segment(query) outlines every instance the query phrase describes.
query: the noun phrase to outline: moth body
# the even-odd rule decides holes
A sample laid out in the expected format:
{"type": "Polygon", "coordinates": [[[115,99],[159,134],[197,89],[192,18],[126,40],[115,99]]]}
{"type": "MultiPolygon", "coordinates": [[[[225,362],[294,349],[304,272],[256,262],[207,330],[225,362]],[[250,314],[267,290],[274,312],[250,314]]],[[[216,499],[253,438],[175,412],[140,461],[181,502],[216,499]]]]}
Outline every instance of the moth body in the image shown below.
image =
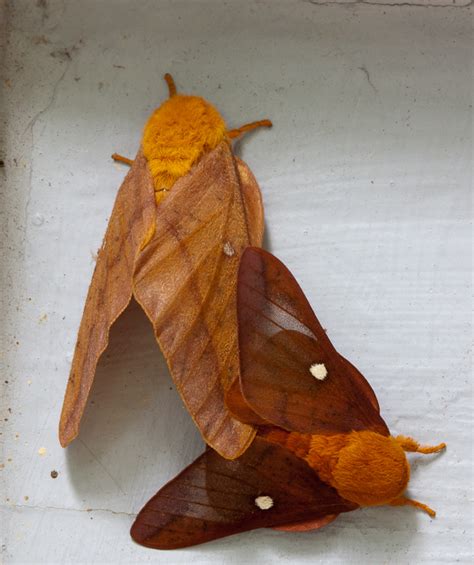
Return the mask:
{"type": "Polygon", "coordinates": [[[403,442],[391,436],[384,436],[376,432],[368,431],[354,431],[348,434],[329,435],[289,433],[282,430],[271,430],[265,438],[280,444],[305,460],[324,482],[335,488],[342,497],[361,506],[375,506],[395,503],[397,504],[407,487],[410,475],[410,467],[403,448],[403,442]]]}
{"type": "Polygon", "coordinates": [[[169,87],[170,97],[154,111],[144,128],[142,143],[143,152],[153,179],[156,203],[160,203],[166,194],[170,190],[177,180],[187,175],[203,156],[219,146],[222,142],[226,142],[258,127],[271,127],[272,123],[268,120],[253,122],[232,130],[228,130],[224,120],[216,108],[202,97],[178,94],[172,77],[168,73],[165,77],[169,87]]]}
{"type": "Polygon", "coordinates": [[[143,151],[153,178],[157,202],[161,201],[165,192],[169,190],[177,180],[187,174],[203,155],[217,147],[226,137],[226,125],[218,111],[208,102],[201,97],[175,94],[158,107],[149,119],[145,127],[142,142],[143,151]]]}
{"type": "MultiPolygon", "coordinates": [[[[389,505],[396,506],[409,505],[423,510],[433,518],[436,514],[431,508],[424,504],[404,496],[410,477],[410,466],[404,451],[412,451],[425,454],[438,452],[446,447],[444,443],[430,447],[422,447],[413,439],[403,436],[386,436],[376,432],[366,431],[332,435],[303,434],[272,427],[263,430],[261,435],[266,440],[281,446],[307,462],[309,466],[324,483],[333,488],[342,499],[359,507],[389,505]]],[[[328,514],[322,518],[287,524],[274,528],[283,531],[306,531],[320,528],[336,519],[337,514],[328,514]]]]}

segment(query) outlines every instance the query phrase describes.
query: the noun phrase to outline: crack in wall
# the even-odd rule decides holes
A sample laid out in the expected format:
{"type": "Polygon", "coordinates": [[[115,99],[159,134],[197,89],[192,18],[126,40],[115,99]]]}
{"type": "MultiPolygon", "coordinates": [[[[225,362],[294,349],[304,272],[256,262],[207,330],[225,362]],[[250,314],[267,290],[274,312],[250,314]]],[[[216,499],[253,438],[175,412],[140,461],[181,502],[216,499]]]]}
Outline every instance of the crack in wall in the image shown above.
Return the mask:
{"type": "Polygon", "coordinates": [[[4,508],[12,508],[21,510],[26,509],[46,511],[56,511],[77,512],[86,513],[99,512],[110,513],[114,515],[121,515],[134,518],[136,517],[136,513],[130,513],[122,511],[115,511],[110,509],[98,508],[89,508],[85,509],[77,508],[57,507],[53,506],[28,505],[14,504],[6,505],[2,504],[1,506],[4,508]]]}
{"type": "Polygon", "coordinates": [[[59,87],[65,76],[70,66],[70,61],[54,85],[50,99],[46,106],[40,110],[31,118],[24,131],[23,134],[24,135],[29,131],[33,137],[33,129],[38,119],[51,109],[56,100],[59,87]]]}
{"type": "MultiPolygon", "coordinates": [[[[49,100],[45,106],[37,112],[29,121],[22,134],[22,137],[29,133],[30,141],[30,164],[28,184],[24,215],[24,222],[22,227],[23,235],[23,243],[25,244],[27,235],[29,211],[31,201],[33,185],[34,163],[33,155],[34,151],[34,129],[39,119],[48,113],[55,105],[58,95],[60,86],[64,80],[74,61],[74,56],[83,44],[83,40],[79,40],[79,42],[71,47],[58,49],[49,54],[54,58],[58,58],[65,63],[65,68],[56,81],[53,86],[49,100]]],[[[24,244],[22,253],[26,252],[24,244]]]]}
{"type": "Polygon", "coordinates": [[[125,493],[118,482],[115,478],[105,466],[98,457],[81,438],[77,438],[78,440],[90,454],[97,463],[104,471],[107,475],[113,482],[118,489],[119,489],[122,494],[126,494],[125,493]]]}
{"type": "Polygon", "coordinates": [[[48,103],[31,118],[24,131],[23,136],[28,132],[31,140],[30,144],[31,148],[30,156],[31,158],[26,201],[25,205],[23,231],[24,235],[24,242],[26,238],[30,205],[32,196],[34,165],[33,155],[34,145],[34,127],[38,120],[52,108],[56,101],[60,84],[62,83],[70,67],[71,61],[66,66],[66,67],[54,85],[50,99],[48,103]]]}
{"type": "Polygon", "coordinates": [[[466,3],[456,3],[456,0],[452,0],[451,3],[448,2],[440,4],[436,4],[421,2],[396,2],[395,0],[392,2],[379,2],[367,0],[351,0],[347,1],[335,0],[327,0],[323,1],[313,0],[304,0],[304,1],[317,6],[328,6],[339,5],[343,6],[364,5],[387,7],[408,7],[431,8],[470,8],[473,4],[474,0],[471,0],[466,3]]]}
{"type": "Polygon", "coordinates": [[[368,83],[372,89],[375,93],[378,93],[378,91],[374,84],[372,83],[368,69],[363,65],[357,68],[362,71],[366,77],[368,83]]]}

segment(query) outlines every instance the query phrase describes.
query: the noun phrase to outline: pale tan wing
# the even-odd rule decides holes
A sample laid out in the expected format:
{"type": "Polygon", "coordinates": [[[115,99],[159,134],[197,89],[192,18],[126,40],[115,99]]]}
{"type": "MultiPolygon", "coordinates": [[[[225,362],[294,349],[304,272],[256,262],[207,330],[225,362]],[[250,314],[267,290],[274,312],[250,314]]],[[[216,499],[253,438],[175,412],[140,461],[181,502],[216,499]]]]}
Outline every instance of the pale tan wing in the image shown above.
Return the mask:
{"type": "Polygon", "coordinates": [[[73,361],[62,410],[59,429],[59,437],[62,446],[67,446],[78,434],[80,422],[94,378],[96,367],[100,356],[107,346],[110,328],[129,303],[132,295],[132,283],[135,259],[144,241],[152,235],[154,228],[156,206],[154,196],[153,181],[149,172],[146,160],[140,152],[137,156],[118,193],[102,246],[99,252],[95,269],[89,290],[77,339],[73,361]]]}
{"type": "Polygon", "coordinates": [[[264,210],[263,206],[262,195],[257,182],[253,174],[245,162],[234,156],[234,161],[237,165],[238,180],[241,188],[248,232],[249,245],[262,246],[264,227],[264,210]]]}
{"type": "Polygon", "coordinates": [[[255,429],[234,419],[226,408],[224,401],[225,390],[239,373],[236,307],[237,272],[241,253],[249,245],[261,245],[263,230],[263,215],[260,192],[253,175],[243,163],[237,163],[227,143],[223,143],[203,158],[189,174],[177,181],[169,195],[158,207],[155,236],[137,258],[134,295],[152,322],[156,335],[180,394],[206,442],[223,456],[231,459],[238,456],[249,446],[255,434],[255,429]]]}

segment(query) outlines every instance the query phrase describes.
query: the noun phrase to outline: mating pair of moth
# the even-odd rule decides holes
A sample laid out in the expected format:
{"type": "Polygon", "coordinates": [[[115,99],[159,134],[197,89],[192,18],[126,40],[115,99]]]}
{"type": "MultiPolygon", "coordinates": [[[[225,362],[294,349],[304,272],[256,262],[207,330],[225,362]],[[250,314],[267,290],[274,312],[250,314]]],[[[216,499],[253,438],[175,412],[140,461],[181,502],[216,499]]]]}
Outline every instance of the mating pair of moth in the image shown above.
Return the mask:
{"type": "Polygon", "coordinates": [[[318,529],[345,512],[373,505],[413,505],[434,516],[432,509],[404,496],[411,470],[404,452],[435,453],[446,446],[423,447],[407,436],[392,437],[381,416],[375,393],[360,372],[335,350],[294,277],[278,259],[262,249],[263,211],[261,192],[249,168],[232,153],[231,140],[256,127],[272,125],[267,119],[230,131],[216,109],[201,97],[178,95],[171,75],[166,75],[170,96],[152,115],[145,128],[140,150],[133,161],[116,156],[132,166],[119,191],[98,258],[82,318],[60,422],[60,442],[65,447],[77,436],[99,357],[107,346],[110,328],[134,297],[146,313],[180,394],[209,448],[192,464],[160,490],[139,513],[131,530],[132,539],[146,546],[163,549],[186,547],[255,528],[271,527],[292,532],[318,529]]]}

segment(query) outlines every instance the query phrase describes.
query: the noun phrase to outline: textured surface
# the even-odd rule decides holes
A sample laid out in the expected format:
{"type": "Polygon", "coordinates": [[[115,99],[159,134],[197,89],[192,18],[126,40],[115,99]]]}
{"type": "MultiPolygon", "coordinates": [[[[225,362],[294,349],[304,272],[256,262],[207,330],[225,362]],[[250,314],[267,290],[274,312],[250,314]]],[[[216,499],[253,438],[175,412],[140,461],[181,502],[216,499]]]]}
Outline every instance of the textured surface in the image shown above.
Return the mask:
{"type": "Polygon", "coordinates": [[[459,7],[419,7],[358,4],[321,6],[308,2],[220,2],[14,1],[0,18],[3,33],[8,32],[2,79],[2,213],[2,292],[1,465],[0,471],[2,558],[4,563],[113,563],[152,562],[238,564],[257,560],[261,563],[469,563],[472,549],[471,494],[470,248],[470,21],[468,9],[459,7]],[[197,433],[170,380],[146,319],[135,306],[118,322],[99,370],[79,439],[65,451],[57,444],[57,423],[85,296],[112,205],[126,169],[109,161],[112,151],[134,156],[143,126],[152,109],[167,95],[161,74],[172,71],[180,89],[206,97],[222,112],[230,127],[265,116],[274,119],[274,129],[249,136],[236,146],[260,182],[266,207],[268,248],[290,266],[338,351],[355,364],[375,387],[384,419],[395,433],[411,434],[424,443],[446,440],[449,449],[442,456],[416,456],[410,494],[438,510],[436,521],[408,508],[380,508],[349,513],[318,532],[299,534],[257,531],[189,550],[160,554],[134,545],[127,536],[134,515],[155,491],[203,450],[197,433]]]}

